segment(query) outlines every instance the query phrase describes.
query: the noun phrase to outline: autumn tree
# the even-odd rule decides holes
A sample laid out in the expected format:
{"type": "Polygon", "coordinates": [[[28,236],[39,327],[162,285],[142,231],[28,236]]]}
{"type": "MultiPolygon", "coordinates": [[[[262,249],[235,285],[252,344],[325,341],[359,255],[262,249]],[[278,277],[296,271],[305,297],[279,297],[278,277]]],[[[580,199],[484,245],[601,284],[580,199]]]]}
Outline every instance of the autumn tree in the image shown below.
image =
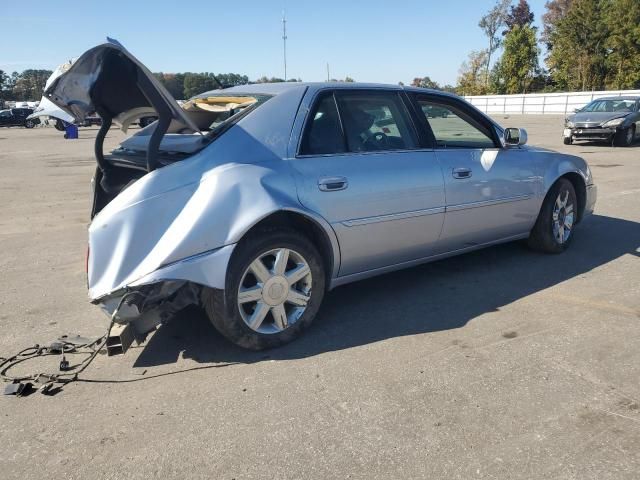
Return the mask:
{"type": "Polygon", "coordinates": [[[425,76],[426,77],[417,77],[412,80],[411,86],[423,88],[435,89],[439,89],[440,87],[438,83],[434,81],[429,77],[425,76]]]}
{"type": "Polygon", "coordinates": [[[486,64],[488,55],[484,49],[480,51],[472,51],[469,55],[467,60],[461,66],[459,73],[457,90],[464,95],[481,95],[486,93],[486,64]]]}
{"type": "Polygon", "coordinates": [[[498,0],[493,8],[485,15],[481,19],[478,25],[486,35],[488,39],[487,57],[486,66],[485,77],[488,85],[489,77],[489,71],[491,64],[492,55],[500,48],[502,41],[499,31],[504,26],[511,0],[498,0]]]}
{"type": "Polygon", "coordinates": [[[529,4],[526,0],[520,0],[516,5],[512,5],[508,14],[506,15],[504,23],[506,24],[507,29],[503,31],[503,36],[505,36],[512,31],[514,27],[518,27],[531,26],[534,20],[534,15],[531,11],[529,4]]]}
{"type": "Polygon", "coordinates": [[[550,0],[545,3],[546,12],[542,15],[543,29],[541,36],[541,39],[545,44],[548,50],[552,50],[553,46],[552,37],[557,27],[559,21],[566,16],[574,0],[550,0]]]}

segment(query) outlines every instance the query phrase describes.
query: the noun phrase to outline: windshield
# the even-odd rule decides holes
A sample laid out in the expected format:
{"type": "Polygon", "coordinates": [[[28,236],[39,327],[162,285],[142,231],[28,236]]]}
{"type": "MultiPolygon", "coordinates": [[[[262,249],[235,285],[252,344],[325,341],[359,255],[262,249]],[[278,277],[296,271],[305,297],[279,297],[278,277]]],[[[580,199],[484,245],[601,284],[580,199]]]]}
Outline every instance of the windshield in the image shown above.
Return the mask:
{"type": "Polygon", "coordinates": [[[626,113],[634,111],[635,100],[623,99],[618,99],[614,100],[597,100],[590,103],[581,110],[583,112],[607,112],[611,113],[620,112],[626,113]]]}

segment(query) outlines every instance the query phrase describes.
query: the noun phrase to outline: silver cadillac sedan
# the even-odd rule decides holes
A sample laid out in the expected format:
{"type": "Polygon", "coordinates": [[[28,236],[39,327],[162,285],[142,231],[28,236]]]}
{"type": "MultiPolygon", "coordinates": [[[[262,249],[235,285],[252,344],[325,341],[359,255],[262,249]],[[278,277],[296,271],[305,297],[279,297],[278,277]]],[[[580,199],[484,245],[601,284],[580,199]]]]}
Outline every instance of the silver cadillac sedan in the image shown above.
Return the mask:
{"type": "Polygon", "coordinates": [[[90,300],[104,309],[116,323],[131,329],[139,339],[187,305],[202,305],[215,327],[232,342],[250,349],[272,348],[290,342],[310,326],[329,290],[346,283],[500,243],[526,239],[531,247],[546,253],[560,253],[570,246],[577,225],[593,210],[597,194],[590,169],[582,158],[524,145],[528,139],[524,129],[504,128],[457,96],[419,88],[351,83],[308,83],[254,84],[202,93],[180,106],[153,75],[118,42],[111,40],[86,52],[44,92],[47,98],[80,121],[94,110],[104,119],[95,143],[96,166],[87,270],[90,300]],[[159,120],[136,133],[111,152],[103,152],[103,141],[112,124],[125,127],[135,119],[153,113],[159,120]]]}

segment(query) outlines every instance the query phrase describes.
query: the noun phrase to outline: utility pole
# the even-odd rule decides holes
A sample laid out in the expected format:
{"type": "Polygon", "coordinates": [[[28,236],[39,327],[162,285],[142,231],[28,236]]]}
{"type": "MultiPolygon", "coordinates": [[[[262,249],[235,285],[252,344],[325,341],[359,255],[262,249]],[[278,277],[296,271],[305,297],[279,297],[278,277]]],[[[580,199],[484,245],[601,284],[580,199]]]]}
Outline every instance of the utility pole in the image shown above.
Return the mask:
{"type": "Polygon", "coordinates": [[[327,71],[327,82],[331,81],[330,80],[330,72],[329,65],[328,61],[326,65],[327,71]]]}
{"type": "Polygon", "coordinates": [[[284,9],[283,12],[282,22],[283,28],[283,37],[282,35],[283,43],[284,65],[284,80],[287,81],[287,55],[286,44],[287,40],[286,29],[286,19],[284,9]]]}

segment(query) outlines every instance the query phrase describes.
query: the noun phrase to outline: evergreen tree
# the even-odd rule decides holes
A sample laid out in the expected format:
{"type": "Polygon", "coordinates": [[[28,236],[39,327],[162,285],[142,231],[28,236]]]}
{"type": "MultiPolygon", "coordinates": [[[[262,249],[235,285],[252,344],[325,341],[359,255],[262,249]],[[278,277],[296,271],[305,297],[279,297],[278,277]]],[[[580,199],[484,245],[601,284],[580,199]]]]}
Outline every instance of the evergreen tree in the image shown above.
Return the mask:
{"type": "Polygon", "coordinates": [[[608,26],[603,17],[605,1],[601,0],[574,0],[565,17],[558,21],[550,39],[552,47],[547,62],[556,85],[565,90],[598,90],[604,88],[607,74],[606,62],[607,53],[606,42],[608,35],[608,26]]]}
{"type": "Polygon", "coordinates": [[[539,72],[538,59],[539,49],[537,45],[536,34],[535,28],[528,25],[514,25],[510,32],[506,35],[504,43],[504,52],[500,62],[500,76],[504,81],[505,92],[509,94],[522,93],[528,91],[532,80],[539,72]]]}
{"type": "Polygon", "coordinates": [[[605,41],[605,45],[608,51],[606,62],[608,68],[607,87],[614,89],[629,89],[640,88],[640,2],[636,0],[610,0],[606,12],[605,19],[608,26],[608,34],[605,41]]]}

